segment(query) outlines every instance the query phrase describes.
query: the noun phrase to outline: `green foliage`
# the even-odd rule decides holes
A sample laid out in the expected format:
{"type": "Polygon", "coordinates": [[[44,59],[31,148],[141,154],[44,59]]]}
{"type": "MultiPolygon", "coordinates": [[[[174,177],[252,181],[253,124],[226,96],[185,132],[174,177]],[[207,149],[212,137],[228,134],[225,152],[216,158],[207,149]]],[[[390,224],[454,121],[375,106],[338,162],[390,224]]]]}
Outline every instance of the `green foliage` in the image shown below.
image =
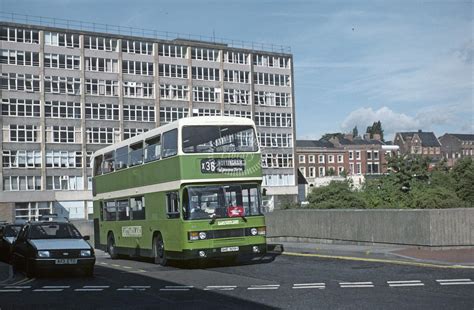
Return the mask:
{"type": "Polygon", "coordinates": [[[342,133],[327,133],[322,136],[321,140],[325,140],[329,141],[331,139],[336,137],[336,138],[340,139],[344,138],[344,134],[342,133]]]}
{"type": "Polygon", "coordinates": [[[474,161],[470,158],[460,159],[451,170],[442,162],[430,172],[429,168],[429,159],[418,156],[399,156],[390,159],[388,165],[390,173],[374,179],[367,179],[361,190],[355,190],[350,181],[339,182],[335,181],[324,187],[314,188],[309,194],[307,198],[309,202],[308,208],[326,209],[343,208],[359,208],[363,209],[382,208],[394,208],[398,209],[411,208],[421,209],[434,208],[451,208],[474,207],[474,161]]]}
{"type": "Polygon", "coordinates": [[[352,134],[354,138],[358,136],[358,129],[356,125],[353,129],[352,134]]]}
{"type": "Polygon", "coordinates": [[[366,132],[370,134],[370,138],[373,138],[374,133],[375,134],[379,134],[381,138],[382,141],[384,141],[383,131],[382,126],[380,121],[376,121],[378,122],[374,122],[372,126],[368,126],[366,132]]]}
{"type": "Polygon", "coordinates": [[[364,201],[359,196],[357,192],[352,189],[352,184],[348,181],[332,181],[329,185],[324,187],[314,188],[309,194],[307,198],[310,208],[326,209],[345,208],[365,208],[366,206],[364,201]]]}

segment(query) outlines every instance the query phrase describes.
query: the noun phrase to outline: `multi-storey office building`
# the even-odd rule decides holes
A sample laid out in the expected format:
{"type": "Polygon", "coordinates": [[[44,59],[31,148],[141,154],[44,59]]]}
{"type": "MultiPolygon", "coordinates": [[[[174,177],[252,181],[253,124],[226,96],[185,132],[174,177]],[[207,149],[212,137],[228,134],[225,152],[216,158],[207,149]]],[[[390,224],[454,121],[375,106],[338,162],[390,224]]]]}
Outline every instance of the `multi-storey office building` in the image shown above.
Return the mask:
{"type": "Polygon", "coordinates": [[[0,150],[2,157],[0,204],[0,216],[6,217],[9,209],[15,218],[37,218],[40,214],[56,213],[75,218],[87,218],[92,212],[91,178],[90,159],[93,152],[107,145],[126,139],[160,125],[185,117],[213,115],[226,115],[253,118],[258,126],[258,135],[263,154],[264,184],[268,200],[278,204],[279,197],[297,194],[294,158],[295,116],[292,59],[291,53],[238,48],[227,45],[193,40],[167,40],[144,36],[140,37],[7,22],[0,22],[1,62],[1,121],[3,133],[0,137],[0,150]]]}

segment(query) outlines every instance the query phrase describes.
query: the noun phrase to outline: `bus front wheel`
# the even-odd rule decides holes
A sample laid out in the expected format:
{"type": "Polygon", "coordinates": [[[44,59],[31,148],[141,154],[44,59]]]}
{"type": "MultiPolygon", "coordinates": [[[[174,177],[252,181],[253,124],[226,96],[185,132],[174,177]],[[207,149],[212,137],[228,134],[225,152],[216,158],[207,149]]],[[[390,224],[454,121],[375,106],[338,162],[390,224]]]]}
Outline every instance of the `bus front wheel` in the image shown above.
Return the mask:
{"type": "Polygon", "coordinates": [[[118,257],[118,256],[116,252],[115,246],[115,242],[113,234],[109,234],[109,235],[107,243],[107,251],[109,254],[111,259],[117,259],[118,257]]]}
{"type": "Polygon", "coordinates": [[[159,264],[165,267],[168,263],[165,252],[165,247],[163,239],[161,234],[159,234],[154,238],[153,245],[153,254],[154,262],[155,264],[159,264]]]}

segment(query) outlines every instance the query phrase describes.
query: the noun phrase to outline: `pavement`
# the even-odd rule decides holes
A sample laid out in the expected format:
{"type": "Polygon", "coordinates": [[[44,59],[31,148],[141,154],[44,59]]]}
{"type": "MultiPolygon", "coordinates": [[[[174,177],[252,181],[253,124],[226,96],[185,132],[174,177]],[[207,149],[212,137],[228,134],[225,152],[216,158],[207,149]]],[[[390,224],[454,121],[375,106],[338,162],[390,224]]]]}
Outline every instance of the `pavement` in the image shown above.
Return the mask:
{"type": "Polygon", "coordinates": [[[271,238],[267,241],[270,245],[270,249],[288,255],[304,255],[328,258],[381,261],[397,263],[429,264],[432,265],[474,268],[474,247],[449,247],[437,248],[397,245],[377,244],[366,244],[362,245],[352,244],[336,244],[288,241],[280,241],[276,238],[271,238]]]}

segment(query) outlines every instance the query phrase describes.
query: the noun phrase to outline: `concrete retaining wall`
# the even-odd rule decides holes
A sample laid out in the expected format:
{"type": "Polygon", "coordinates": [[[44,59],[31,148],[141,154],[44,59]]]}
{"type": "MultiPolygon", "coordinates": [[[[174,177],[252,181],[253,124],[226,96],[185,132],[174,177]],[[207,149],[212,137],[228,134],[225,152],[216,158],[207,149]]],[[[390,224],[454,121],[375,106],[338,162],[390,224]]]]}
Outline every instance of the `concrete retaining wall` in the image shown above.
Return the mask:
{"type": "Polygon", "coordinates": [[[78,229],[83,236],[90,236],[90,244],[92,244],[93,246],[94,240],[94,236],[93,221],[91,220],[71,220],[70,222],[78,229]]]}
{"type": "Polygon", "coordinates": [[[281,210],[266,214],[267,237],[280,237],[320,239],[357,242],[383,243],[428,246],[474,246],[474,208],[470,209],[390,210],[281,210]]]}

